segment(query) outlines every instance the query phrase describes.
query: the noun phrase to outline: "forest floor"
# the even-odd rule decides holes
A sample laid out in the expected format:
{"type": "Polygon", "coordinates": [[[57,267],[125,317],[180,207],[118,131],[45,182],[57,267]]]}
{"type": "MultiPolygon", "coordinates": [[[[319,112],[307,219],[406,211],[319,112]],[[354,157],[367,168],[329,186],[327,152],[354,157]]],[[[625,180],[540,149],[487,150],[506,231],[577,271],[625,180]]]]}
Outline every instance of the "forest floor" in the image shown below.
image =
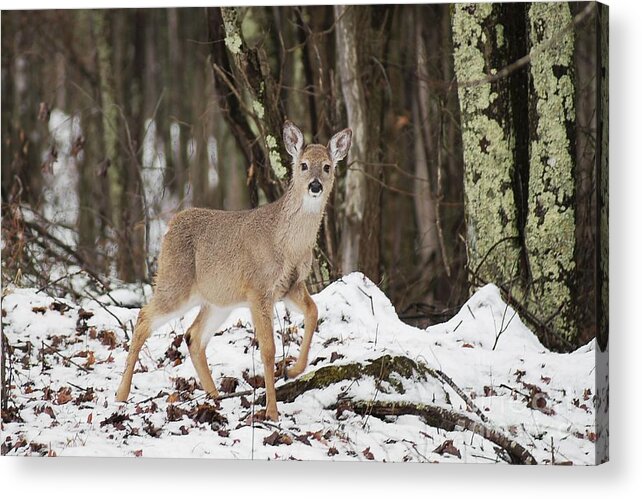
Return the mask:
{"type": "MultiPolygon", "coordinates": [[[[500,463],[514,461],[506,447],[489,437],[488,427],[505,441],[519,445],[539,464],[591,464],[595,462],[596,414],[603,394],[596,394],[594,341],[566,355],[548,351],[503,300],[493,284],[478,290],[450,321],[423,330],[402,323],[386,295],[360,273],[353,273],[335,282],[314,297],[321,318],[311,346],[310,364],[299,383],[279,379],[276,387],[304,387],[277,404],[282,419],[277,424],[261,420],[262,368],[248,309],[235,310],[207,347],[208,357],[215,381],[223,393],[247,393],[217,401],[208,400],[200,388],[182,336],[196,315],[197,309],[157,330],[143,348],[128,404],[118,403],[113,399],[124,367],[129,335],[148,288],[120,288],[96,300],[69,300],[50,297],[37,289],[5,289],[2,304],[2,326],[8,342],[5,349],[10,391],[1,431],[2,455],[181,457],[298,460],[354,460],[500,463]],[[422,409],[462,416],[455,423],[427,418],[422,409]],[[467,429],[464,420],[484,425],[484,431],[467,429]],[[400,407],[413,407],[405,415],[394,410],[400,407]],[[313,373],[330,375],[325,381],[313,373]]],[[[298,356],[304,318],[278,303],[274,317],[277,360],[298,356]]]]}

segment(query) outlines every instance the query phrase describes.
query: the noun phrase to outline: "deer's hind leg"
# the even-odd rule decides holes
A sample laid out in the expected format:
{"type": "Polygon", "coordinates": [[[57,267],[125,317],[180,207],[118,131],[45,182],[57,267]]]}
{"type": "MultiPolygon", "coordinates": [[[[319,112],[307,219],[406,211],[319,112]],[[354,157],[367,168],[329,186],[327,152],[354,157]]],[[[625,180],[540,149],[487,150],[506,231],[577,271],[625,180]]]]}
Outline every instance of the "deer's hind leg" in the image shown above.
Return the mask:
{"type": "Polygon", "coordinates": [[[185,338],[193,364],[203,389],[212,398],[218,397],[219,393],[213,380],[210,369],[207,362],[206,351],[206,347],[211,337],[227,318],[229,314],[229,310],[209,305],[203,305],[198,315],[186,333],[185,338]]]}
{"type": "Polygon", "coordinates": [[[137,321],[133,333],[127,357],[125,370],[116,395],[116,400],[120,402],[126,402],[130,392],[134,368],[139,356],[141,350],[145,342],[151,334],[152,329],[151,325],[150,316],[153,315],[153,305],[150,303],[142,308],[139,313],[137,321]]]}
{"type": "Polygon", "coordinates": [[[148,304],[140,310],[131,341],[128,354],[124,373],[116,395],[116,400],[120,402],[126,402],[129,396],[135,364],[138,360],[140,352],[146,341],[154,330],[171,320],[181,316],[190,309],[199,303],[197,301],[191,300],[187,297],[182,299],[176,305],[174,296],[174,301],[163,299],[164,295],[161,293],[157,293],[148,304]]]}
{"type": "Polygon", "coordinates": [[[291,378],[297,377],[304,371],[307,366],[309,352],[313,335],[317,325],[318,317],[318,310],[316,305],[309,294],[305,285],[303,282],[299,282],[286,294],[286,301],[292,304],[304,314],[304,326],[305,330],[299,356],[294,366],[286,370],[286,377],[291,378]]]}

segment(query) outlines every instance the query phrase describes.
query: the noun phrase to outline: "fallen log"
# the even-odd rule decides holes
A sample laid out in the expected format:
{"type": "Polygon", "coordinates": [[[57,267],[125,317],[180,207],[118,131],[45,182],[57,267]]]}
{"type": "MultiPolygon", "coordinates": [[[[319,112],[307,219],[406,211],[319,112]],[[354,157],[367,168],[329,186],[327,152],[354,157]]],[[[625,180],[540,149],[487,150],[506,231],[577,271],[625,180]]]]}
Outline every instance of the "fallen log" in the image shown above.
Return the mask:
{"type": "MultiPolygon", "coordinates": [[[[348,410],[361,415],[382,418],[390,416],[412,415],[419,416],[427,425],[449,431],[468,430],[495,444],[505,451],[511,463],[518,464],[538,464],[533,456],[521,445],[497,429],[491,427],[487,418],[452,380],[440,371],[432,369],[407,357],[386,355],[364,363],[355,363],[324,366],[276,388],[277,402],[291,402],[307,391],[315,389],[323,389],[338,382],[355,380],[368,376],[375,378],[378,384],[385,382],[395,391],[402,395],[405,391],[400,378],[412,379],[418,382],[425,381],[428,375],[451,387],[479,417],[481,421],[476,421],[467,415],[438,406],[423,403],[359,401],[343,399],[325,409],[342,412],[348,410]]],[[[265,405],[265,394],[261,394],[254,402],[260,405],[265,405]]]]}
{"type": "Polygon", "coordinates": [[[427,425],[449,431],[468,430],[497,445],[508,453],[511,464],[538,464],[533,456],[522,445],[508,437],[499,430],[491,427],[485,423],[475,421],[463,414],[440,407],[426,404],[401,402],[342,401],[327,409],[336,409],[340,411],[349,410],[357,414],[382,418],[390,416],[412,415],[419,416],[427,425]]]}
{"type": "MultiPolygon", "coordinates": [[[[329,365],[310,372],[290,382],[276,388],[276,395],[277,401],[286,402],[291,402],[304,392],[314,389],[322,389],[339,382],[359,379],[371,375],[378,383],[387,382],[397,393],[404,394],[405,390],[399,377],[421,381],[425,381],[430,371],[427,367],[414,361],[407,357],[386,355],[364,363],[354,363],[339,365],[329,365]]],[[[265,396],[261,395],[256,401],[262,405],[265,401],[265,396]]]]}

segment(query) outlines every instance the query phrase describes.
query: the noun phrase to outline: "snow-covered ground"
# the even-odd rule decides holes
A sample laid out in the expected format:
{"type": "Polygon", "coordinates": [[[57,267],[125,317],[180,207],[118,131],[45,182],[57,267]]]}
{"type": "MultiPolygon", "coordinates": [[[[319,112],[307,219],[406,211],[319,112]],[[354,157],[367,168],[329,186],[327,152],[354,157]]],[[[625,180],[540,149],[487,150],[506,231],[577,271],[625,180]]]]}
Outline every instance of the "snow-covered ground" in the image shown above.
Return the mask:
{"type": "MultiPolygon", "coordinates": [[[[112,298],[78,303],[52,298],[34,289],[5,290],[2,305],[2,326],[12,350],[10,421],[2,423],[2,454],[15,455],[183,457],[263,459],[505,462],[496,445],[468,431],[446,431],[426,425],[418,416],[407,415],[382,419],[329,409],[340,397],[360,401],[399,401],[430,404],[464,413],[473,420],[478,418],[452,388],[431,377],[400,378],[392,385],[369,377],[335,383],[326,388],[307,391],[290,403],[278,403],[281,420],[276,424],[251,417],[262,407],[253,404],[253,396],[224,399],[217,410],[195,383],[196,375],[181,337],[194,319],[197,309],[156,331],[143,348],[128,404],[116,403],[114,397],[125,363],[127,339],[139,311],[131,305],[141,303],[143,291],[117,290],[109,294],[123,306],[109,305],[112,298]]],[[[525,447],[539,463],[594,464],[596,457],[596,409],[603,394],[596,397],[594,341],[568,355],[548,351],[503,301],[497,288],[489,285],[477,291],[450,321],[422,330],[401,322],[388,298],[362,274],[353,273],[332,284],[314,297],[321,318],[311,346],[309,372],[327,366],[369,361],[385,355],[404,356],[447,374],[489,419],[489,424],[525,447]]],[[[218,387],[229,391],[246,391],[262,369],[248,310],[238,308],[208,344],[208,360],[218,387]]],[[[278,303],[275,314],[277,361],[289,356],[297,357],[304,318],[278,303]]]]}

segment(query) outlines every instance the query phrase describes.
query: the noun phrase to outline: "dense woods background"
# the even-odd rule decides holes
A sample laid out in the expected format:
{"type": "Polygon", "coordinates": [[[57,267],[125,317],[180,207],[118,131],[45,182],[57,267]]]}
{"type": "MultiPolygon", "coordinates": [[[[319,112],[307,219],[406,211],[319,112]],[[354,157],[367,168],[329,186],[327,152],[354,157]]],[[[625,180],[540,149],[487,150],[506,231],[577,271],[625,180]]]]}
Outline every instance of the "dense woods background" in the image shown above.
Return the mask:
{"type": "Polygon", "coordinates": [[[354,131],[352,151],[340,170],[318,241],[317,260],[309,281],[312,292],[350,271],[361,270],[388,294],[403,320],[428,325],[451,317],[475,286],[493,281],[547,346],[567,351],[597,335],[604,347],[608,329],[608,172],[608,27],[606,7],[590,2],[490,4],[282,7],[34,11],[2,12],[2,283],[42,288],[52,293],[91,293],[92,286],[109,289],[111,281],[151,282],[163,232],[170,217],[184,207],[199,206],[231,210],[248,208],[278,199],[289,176],[289,164],[281,140],[281,126],[286,117],[301,126],[308,142],[326,142],[334,131],[349,125],[354,131]],[[73,289],[61,264],[82,268],[94,279],[83,289],[73,289]]]}

